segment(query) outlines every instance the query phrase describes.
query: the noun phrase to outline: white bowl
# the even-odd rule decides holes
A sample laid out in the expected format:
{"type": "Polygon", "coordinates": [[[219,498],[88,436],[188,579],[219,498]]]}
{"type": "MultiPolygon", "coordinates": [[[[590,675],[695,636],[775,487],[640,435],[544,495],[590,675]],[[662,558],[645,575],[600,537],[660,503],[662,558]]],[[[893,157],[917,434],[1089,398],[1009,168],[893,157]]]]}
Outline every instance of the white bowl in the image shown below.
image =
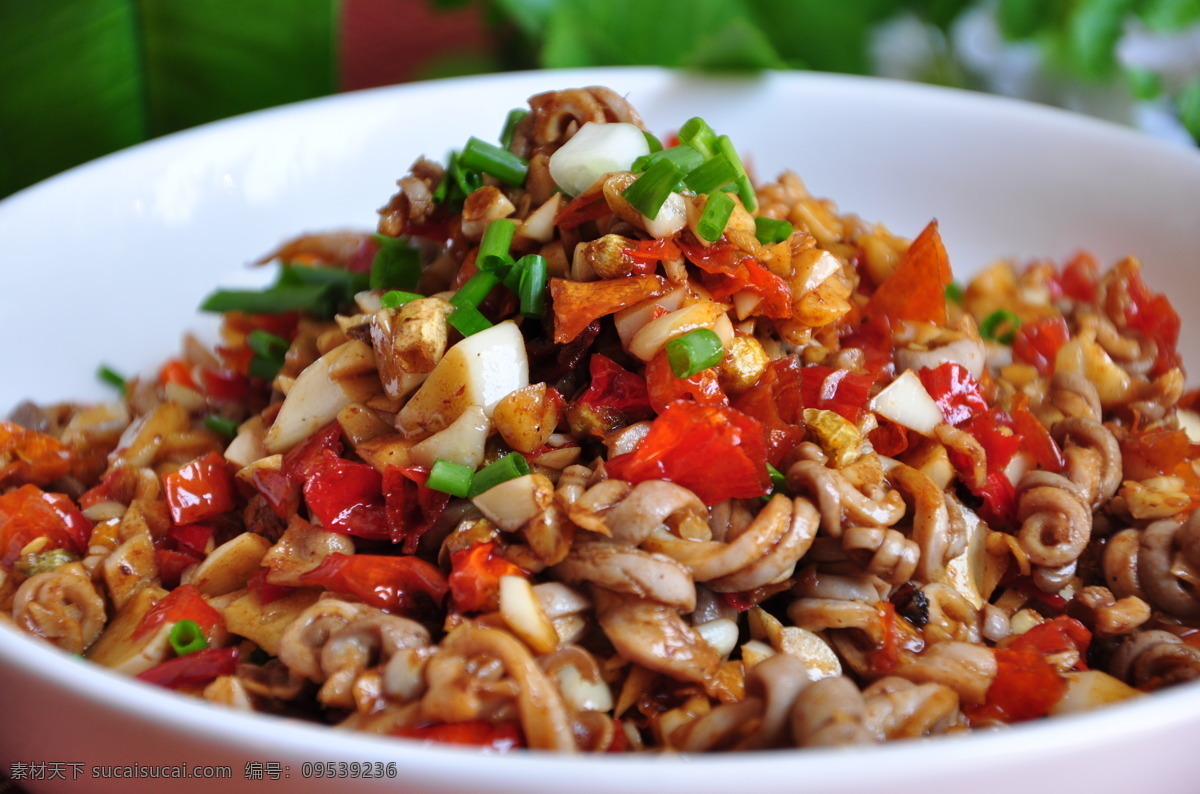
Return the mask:
{"type": "MultiPolygon", "coordinates": [[[[665,134],[697,114],[734,140],[764,178],[791,167],[815,193],[909,237],[937,216],[956,271],[968,274],[998,257],[1062,257],[1085,247],[1107,265],[1130,253],[1142,258],[1151,287],[1169,294],[1183,317],[1184,357],[1194,369],[1200,365],[1200,155],[1115,127],[1046,108],[974,94],[878,80],[795,73],[718,80],[641,68],[513,74],[418,84],[344,95],[241,117],[158,140],[78,168],[0,202],[4,288],[0,295],[0,328],[4,333],[0,413],[26,398],[47,401],[106,396],[93,374],[101,361],[125,372],[146,371],[176,351],[182,331],[213,326],[193,308],[212,287],[265,279],[245,265],[298,231],[373,227],[376,213],[416,155],[439,158],[472,135],[494,137],[508,110],[543,90],[599,84],[627,93],[653,130],[665,134]]],[[[838,751],[808,751],[698,758],[483,756],[242,714],[167,693],[73,658],[0,625],[0,758],[10,764],[57,763],[17,782],[32,791],[162,790],[162,781],[99,779],[100,767],[124,764],[229,765],[221,790],[261,791],[276,774],[295,792],[330,789],[304,762],[395,761],[397,779],[338,778],[338,791],[497,792],[599,794],[652,788],[661,792],[949,792],[1010,794],[1017,790],[1132,791],[1152,780],[1158,792],[1197,790],[1194,737],[1200,729],[1200,686],[1187,686],[1087,715],[1050,720],[997,733],[838,751]]],[[[171,790],[206,790],[213,783],[194,779],[171,790]]]]}

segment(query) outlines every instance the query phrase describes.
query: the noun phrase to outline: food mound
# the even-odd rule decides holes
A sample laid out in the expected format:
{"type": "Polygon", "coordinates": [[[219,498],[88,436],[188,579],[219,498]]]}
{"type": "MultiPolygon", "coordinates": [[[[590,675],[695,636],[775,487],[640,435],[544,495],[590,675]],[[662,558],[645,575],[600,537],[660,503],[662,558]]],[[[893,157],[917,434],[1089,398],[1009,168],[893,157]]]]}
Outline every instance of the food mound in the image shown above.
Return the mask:
{"type": "Polygon", "coordinates": [[[192,337],[155,376],[121,381],[122,397],[101,405],[20,406],[0,428],[0,605],[20,630],[149,683],[238,708],[430,742],[571,752],[716,751],[843,745],[993,728],[1138,697],[1200,674],[1200,450],[1186,430],[1197,425],[1178,356],[1179,317],[1127,258],[1104,273],[1087,253],[1062,263],[995,264],[964,287],[955,282],[935,221],[909,241],[810,195],[794,173],[755,185],[730,140],[696,117],[660,143],[624,99],[604,87],[542,93],[510,115],[497,144],[472,137],[443,164],[420,158],[380,214],[377,233],[316,233],[290,241],[263,261],[278,274],[263,290],[217,290],[202,308],[224,314],[219,341],[210,347],[192,337]]]}

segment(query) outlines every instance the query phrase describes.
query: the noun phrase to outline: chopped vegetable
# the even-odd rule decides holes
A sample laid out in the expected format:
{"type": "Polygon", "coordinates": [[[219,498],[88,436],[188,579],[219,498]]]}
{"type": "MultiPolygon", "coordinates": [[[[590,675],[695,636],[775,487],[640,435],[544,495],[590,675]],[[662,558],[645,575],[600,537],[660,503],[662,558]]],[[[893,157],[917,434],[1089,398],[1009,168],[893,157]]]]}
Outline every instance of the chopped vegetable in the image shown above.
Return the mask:
{"type": "Polygon", "coordinates": [[[300,576],[305,584],[324,587],[334,592],[355,596],[365,603],[390,613],[415,615],[420,607],[419,597],[428,599],[438,607],[449,591],[447,580],[437,567],[414,556],[389,556],[357,553],[352,555],[336,553],[328,556],[314,569],[300,576]]]}
{"type": "Polygon", "coordinates": [[[1020,318],[1013,311],[1006,309],[999,309],[984,319],[979,328],[980,334],[984,339],[996,341],[1002,344],[1012,345],[1021,326],[1020,318]]]}
{"type": "Polygon", "coordinates": [[[506,150],[472,136],[459,155],[459,166],[493,176],[514,187],[519,187],[524,184],[528,170],[528,163],[522,158],[506,150]]]}
{"type": "Polygon", "coordinates": [[[724,349],[720,339],[715,332],[707,328],[697,328],[667,342],[665,349],[672,373],[678,378],[687,378],[703,370],[714,366],[720,362],[724,355],[724,349]]]}
{"type": "Polygon", "coordinates": [[[511,452],[475,473],[470,486],[469,496],[473,497],[490,489],[501,483],[511,479],[529,474],[530,468],[524,456],[516,452],[511,452]]]}
{"type": "Polygon", "coordinates": [[[474,470],[467,466],[443,460],[436,460],[430,471],[426,484],[429,488],[462,498],[467,497],[471,490],[471,484],[474,470]]]}
{"type": "Polygon", "coordinates": [[[716,192],[708,195],[705,205],[697,225],[697,231],[700,237],[711,242],[721,238],[734,208],[734,200],[725,192],[716,192]]]}
{"type": "Polygon", "coordinates": [[[169,632],[168,639],[177,656],[182,656],[204,650],[209,645],[200,627],[194,620],[184,619],[176,622],[169,632]]]}

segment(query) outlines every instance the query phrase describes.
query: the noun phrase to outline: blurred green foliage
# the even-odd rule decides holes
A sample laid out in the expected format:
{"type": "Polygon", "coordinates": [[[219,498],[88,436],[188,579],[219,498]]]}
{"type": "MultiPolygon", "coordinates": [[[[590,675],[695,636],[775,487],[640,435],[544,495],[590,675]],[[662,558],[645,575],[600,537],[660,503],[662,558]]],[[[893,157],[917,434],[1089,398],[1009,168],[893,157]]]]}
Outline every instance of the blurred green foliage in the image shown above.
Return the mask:
{"type": "Polygon", "coordinates": [[[0,177],[0,197],[71,166],[158,135],[227,116],[333,92],[336,69],[335,31],[338,0],[0,0],[0,177]]]}
{"type": "MultiPolygon", "coordinates": [[[[0,0],[0,165],[0,197],[78,163],[155,136],[235,114],[330,93],[337,89],[339,0],[0,0]]],[[[1116,46],[1130,20],[1139,20],[1148,30],[1169,33],[1200,24],[1200,0],[410,0],[446,9],[476,6],[495,32],[494,50],[450,53],[421,71],[424,77],[502,70],[637,64],[720,70],[792,68],[869,74],[871,31],[900,14],[911,13],[936,30],[947,31],[965,11],[987,1],[1005,38],[1038,44],[1048,68],[1064,79],[1099,84],[1119,82],[1139,100],[1168,95],[1186,128],[1200,141],[1200,77],[1164,79],[1160,74],[1122,70],[1116,46]]],[[[922,79],[970,86],[971,74],[944,54],[922,79]]]]}

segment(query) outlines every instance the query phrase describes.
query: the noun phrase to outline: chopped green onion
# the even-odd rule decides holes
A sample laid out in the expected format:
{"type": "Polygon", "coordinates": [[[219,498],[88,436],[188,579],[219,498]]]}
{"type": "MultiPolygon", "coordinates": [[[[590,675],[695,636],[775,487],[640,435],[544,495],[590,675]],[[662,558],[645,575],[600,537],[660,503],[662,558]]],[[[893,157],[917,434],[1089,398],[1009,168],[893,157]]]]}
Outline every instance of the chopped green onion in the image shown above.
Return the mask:
{"type": "Polygon", "coordinates": [[[545,311],[545,296],[548,279],[548,266],[544,257],[532,254],[522,257],[517,264],[520,276],[517,292],[520,304],[520,313],[527,317],[541,317],[545,311]]]}
{"type": "Polygon", "coordinates": [[[722,191],[718,191],[708,195],[701,215],[697,223],[696,230],[700,237],[710,242],[716,241],[722,236],[734,208],[734,200],[729,194],[722,191]]]}
{"type": "Polygon", "coordinates": [[[216,434],[232,438],[236,437],[238,433],[239,423],[235,420],[215,414],[209,414],[204,417],[204,423],[205,427],[216,434]]]}
{"type": "Polygon", "coordinates": [[[493,176],[511,186],[520,187],[524,184],[528,171],[528,163],[522,158],[504,149],[472,136],[460,154],[459,160],[460,166],[493,176]]]}
{"type": "Polygon", "coordinates": [[[394,309],[405,305],[410,302],[425,297],[417,293],[395,290],[390,290],[382,295],[380,299],[381,305],[385,308],[394,309]]]}
{"type": "Polygon", "coordinates": [[[702,118],[694,117],[686,122],[680,129],[678,135],[680,141],[696,149],[707,159],[716,153],[717,137],[711,127],[702,118]]]}
{"type": "Polygon", "coordinates": [[[496,274],[480,270],[468,279],[450,299],[450,303],[456,307],[469,306],[475,309],[489,295],[493,288],[499,284],[501,280],[496,274]]]}
{"type": "Polygon", "coordinates": [[[659,159],[622,192],[622,196],[643,215],[652,220],[656,218],[663,204],[676,188],[683,176],[682,172],[676,164],[668,159],[659,159]]]}
{"type": "Polygon", "coordinates": [[[529,115],[529,111],[523,108],[514,108],[508,113],[499,139],[502,147],[507,150],[511,146],[516,127],[525,117],[529,115]]]}
{"type": "Polygon", "coordinates": [[[768,462],[767,467],[772,484],[773,492],[779,492],[786,493],[787,487],[785,475],[768,462]]]}
{"type": "Polygon", "coordinates": [[[699,167],[705,162],[704,157],[692,147],[685,145],[670,148],[636,158],[630,168],[633,173],[641,173],[647,170],[661,160],[668,160],[675,164],[683,174],[687,174],[699,167]]]}
{"type": "Polygon", "coordinates": [[[176,622],[169,631],[168,640],[177,656],[182,656],[208,648],[208,643],[200,627],[195,621],[188,619],[183,619],[176,622]]]}
{"type": "Polygon", "coordinates": [[[752,211],[757,208],[757,200],[755,191],[743,164],[737,152],[728,136],[722,135],[716,139],[717,148],[727,158],[738,174],[735,180],[738,194],[747,210],[752,211]]]}
{"type": "Polygon", "coordinates": [[[290,342],[284,338],[270,333],[261,329],[255,329],[247,335],[247,345],[255,354],[267,358],[278,360],[282,362],[290,346],[290,342]]]}
{"type": "Polygon", "coordinates": [[[755,217],[756,236],[761,243],[765,245],[781,242],[790,238],[794,228],[790,222],[763,217],[755,217]]]}
{"type": "Polygon", "coordinates": [[[262,290],[218,290],[207,297],[201,305],[201,310],[222,313],[236,311],[252,314],[278,314],[291,311],[305,311],[324,318],[331,318],[337,311],[340,305],[351,301],[356,293],[369,287],[370,276],[364,273],[353,273],[340,268],[291,265],[284,264],[281,268],[275,284],[262,290]]]}
{"type": "Polygon", "coordinates": [[[279,314],[291,311],[310,311],[323,315],[331,302],[331,285],[306,284],[295,286],[277,285],[264,290],[218,290],[209,295],[200,306],[202,311],[224,313],[236,311],[251,314],[279,314]]]}
{"type": "Polygon", "coordinates": [[[710,194],[736,180],[738,176],[737,170],[727,157],[718,155],[709,159],[686,174],[684,181],[685,185],[698,194],[710,194]]]}
{"type": "Polygon", "coordinates": [[[106,365],[102,364],[98,367],[97,373],[97,377],[102,381],[118,389],[123,393],[126,388],[126,378],[121,375],[106,365]]]}
{"type": "Polygon", "coordinates": [[[467,497],[470,492],[474,470],[468,466],[444,460],[438,459],[434,463],[430,470],[426,484],[428,488],[463,498],[467,497]]]}
{"type": "Polygon", "coordinates": [[[407,238],[395,238],[387,235],[377,234],[371,236],[380,246],[372,262],[368,285],[371,290],[394,288],[415,288],[420,276],[421,269],[418,251],[408,244],[407,238]]]}
{"type": "Polygon", "coordinates": [[[440,206],[444,206],[454,213],[460,211],[465,197],[482,186],[482,178],[480,174],[461,167],[459,151],[452,151],[448,158],[442,180],[432,194],[433,200],[440,206]]]}
{"type": "Polygon", "coordinates": [[[979,328],[981,336],[985,339],[996,341],[1006,345],[1012,344],[1021,325],[1020,318],[1013,312],[1007,309],[999,309],[994,312],[984,319],[979,328]]]}
{"type": "Polygon", "coordinates": [[[265,380],[270,380],[274,378],[282,367],[290,344],[288,340],[260,329],[256,329],[247,334],[247,345],[254,354],[250,362],[248,371],[251,376],[265,380]]]}
{"type": "Polygon", "coordinates": [[[530,473],[530,469],[526,460],[520,453],[512,452],[475,473],[468,496],[472,498],[484,492],[501,483],[530,473]]]}
{"type": "Polygon", "coordinates": [[[650,153],[655,153],[663,150],[664,147],[659,139],[651,133],[647,131],[643,131],[643,134],[646,140],[650,153]]]}
{"type": "Polygon", "coordinates": [[[465,337],[469,336],[492,327],[492,323],[474,306],[469,304],[465,304],[457,307],[455,311],[448,317],[448,322],[465,337]]]}
{"type": "Polygon", "coordinates": [[[476,259],[476,267],[481,271],[495,272],[511,266],[513,261],[509,251],[517,226],[514,220],[506,218],[500,218],[490,222],[484,231],[476,259]]]}
{"type": "Polygon", "coordinates": [[[667,342],[665,346],[669,365],[674,375],[679,378],[686,378],[720,363],[724,355],[724,350],[719,336],[709,328],[698,328],[667,342]]]}
{"type": "Polygon", "coordinates": [[[945,297],[948,301],[958,304],[962,304],[964,300],[965,294],[961,285],[956,282],[952,282],[947,284],[944,291],[945,297]]]}

